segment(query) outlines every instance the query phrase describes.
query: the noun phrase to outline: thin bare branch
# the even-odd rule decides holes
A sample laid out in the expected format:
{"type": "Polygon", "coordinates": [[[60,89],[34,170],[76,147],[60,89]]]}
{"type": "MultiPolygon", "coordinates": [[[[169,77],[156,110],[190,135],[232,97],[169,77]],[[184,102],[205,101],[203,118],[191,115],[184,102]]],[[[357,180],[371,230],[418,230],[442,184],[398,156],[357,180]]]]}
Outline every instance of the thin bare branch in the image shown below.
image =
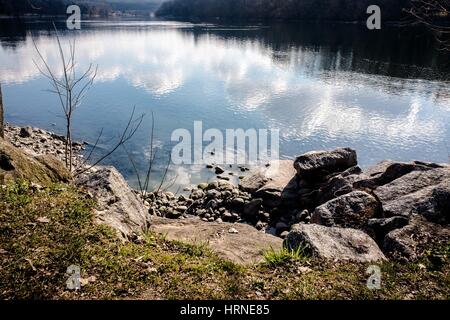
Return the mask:
{"type": "Polygon", "coordinates": [[[90,170],[97,165],[107,158],[116,151],[119,147],[123,145],[131,139],[141,125],[145,115],[143,114],[136,119],[135,118],[135,108],[134,106],[129,119],[126,126],[121,135],[117,143],[110,150],[91,165],[76,172],[75,172],[74,176],[78,176],[90,170]]]}

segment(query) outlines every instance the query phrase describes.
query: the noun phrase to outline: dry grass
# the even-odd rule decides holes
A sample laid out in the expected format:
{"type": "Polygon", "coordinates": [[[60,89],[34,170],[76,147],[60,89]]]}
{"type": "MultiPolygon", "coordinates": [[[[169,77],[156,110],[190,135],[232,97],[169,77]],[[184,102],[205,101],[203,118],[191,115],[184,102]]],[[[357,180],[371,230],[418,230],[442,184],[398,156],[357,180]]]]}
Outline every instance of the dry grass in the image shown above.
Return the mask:
{"type": "Polygon", "coordinates": [[[0,297],[4,299],[211,299],[450,299],[449,245],[431,250],[420,260],[408,263],[382,263],[382,286],[381,290],[371,291],[366,286],[368,265],[348,263],[334,264],[309,258],[301,253],[284,252],[270,252],[266,254],[266,263],[244,267],[219,258],[205,246],[198,246],[168,241],[163,237],[153,234],[145,234],[142,243],[121,243],[110,229],[93,223],[92,208],[94,203],[73,187],[66,185],[56,185],[40,191],[34,190],[24,183],[16,183],[0,189],[0,297]],[[66,290],[67,269],[71,265],[80,265],[84,284],[79,292],[66,290]]]}

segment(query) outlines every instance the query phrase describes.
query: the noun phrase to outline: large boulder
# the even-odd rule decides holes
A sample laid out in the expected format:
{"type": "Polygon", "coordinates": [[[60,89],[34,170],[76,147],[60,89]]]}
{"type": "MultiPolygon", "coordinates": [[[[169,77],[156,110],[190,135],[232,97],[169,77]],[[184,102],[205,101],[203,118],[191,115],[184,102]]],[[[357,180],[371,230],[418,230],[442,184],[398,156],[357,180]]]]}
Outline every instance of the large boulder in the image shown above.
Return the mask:
{"type": "Polygon", "coordinates": [[[373,189],[391,182],[413,171],[426,171],[442,167],[441,165],[416,161],[408,163],[400,162],[395,162],[388,160],[379,163],[366,169],[363,174],[353,181],[353,187],[357,189],[368,188],[373,189]]]}
{"type": "Polygon", "coordinates": [[[426,171],[443,167],[442,165],[431,163],[427,163],[416,161],[408,163],[388,161],[383,161],[362,171],[357,165],[337,174],[332,174],[328,177],[325,177],[326,181],[319,181],[314,187],[318,189],[317,196],[315,200],[315,205],[320,205],[339,196],[355,190],[372,190],[389,183],[413,171],[426,171]]]}
{"type": "Polygon", "coordinates": [[[312,215],[311,222],[329,227],[336,226],[362,229],[366,229],[368,220],[375,217],[379,214],[380,206],[377,200],[369,194],[363,191],[354,191],[329,201],[315,209],[312,215]]]}
{"type": "Polygon", "coordinates": [[[295,205],[297,198],[297,183],[296,172],[293,166],[293,161],[289,160],[276,160],[271,162],[270,162],[268,167],[255,169],[251,174],[243,179],[240,184],[240,188],[245,191],[250,193],[255,196],[264,200],[264,204],[271,207],[274,207],[282,205],[295,205]]]}
{"type": "Polygon", "coordinates": [[[414,259],[422,255],[424,251],[438,244],[448,244],[450,241],[450,228],[446,227],[426,221],[423,217],[417,216],[413,216],[409,224],[402,228],[391,231],[385,237],[383,243],[383,250],[392,257],[399,258],[414,259]]]}
{"type": "Polygon", "coordinates": [[[277,251],[282,248],[282,239],[269,234],[263,233],[246,224],[216,223],[218,222],[205,222],[197,218],[192,218],[177,220],[173,220],[152,216],[150,230],[164,235],[170,240],[175,240],[197,244],[206,244],[221,257],[241,264],[250,264],[259,262],[263,260],[264,252],[272,249],[277,251]]]}
{"type": "Polygon", "coordinates": [[[284,244],[289,250],[295,250],[301,247],[306,248],[315,257],[334,260],[341,260],[361,262],[372,262],[385,260],[385,257],[374,240],[365,233],[359,230],[348,228],[328,227],[312,224],[300,224],[294,226],[285,239],[284,244]]]}
{"type": "Polygon", "coordinates": [[[33,182],[41,184],[49,184],[55,182],[66,182],[71,179],[71,175],[62,162],[52,156],[48,155],[35,157],[27,153],[20,149],[13,146],[0,137],[0,183],[2,184],[19,179],[33,182]]]}
{"type": "Polygon", "coordinates": [[[321,185],[317,194],[317,198],[316,202],[318,206],[330,200],[340,196],[354,191],[354,187],[353,186],[355,182],[360,180],[363,176],[361,168],[357,166],[354,166],[332,177],[325,183],[321,185]]]}
{"type": "Polygon", "coordinates": [[[450,219],[450,168],[449,166],[423,171],[413,171],[383,186],[377,188],[374,193],[382,203],[383,209],[386,216],[409,216],[413,214],[417,214],[426,217],[429,221],[442,224],[448,224],[450,219]]]}
{"type": "Polygon", "coordinates": [[[130,240],[143,231],[147,229],[150,223],[150,216],[146,208],[143,203],[131,189],[121,174],[113,167],[96,167],[86,174],[83,175],[77,179],[76,183],[85,189],[85,191],[92,195],[96,201],[97,205],[95,212],[97,222],[108,226],[118,231],[119,236],[126,240],[130,240]]]}
{"type": "Polygon", "coordinates": [[[349,168],[357,165],[357,156],[356,151],[350,148],[339,148],[331,151],[315,151],[304,154],[298,157],[294,162],[294,166],[299,176],[305,178],[313,179],[326,176],[332,173],[340,172],[349,168]]]}
{"type": "Polygon", "coordinates": [[[368,228],[371,232],[370,233],[376,238],[377,242],[381,243],[386,235],[387,234],[392,231],[403,227],[409,224],[409,218],[402,216],[395,216],[388,218],[378,218],[370,219],[367,224],[368,228]]]}

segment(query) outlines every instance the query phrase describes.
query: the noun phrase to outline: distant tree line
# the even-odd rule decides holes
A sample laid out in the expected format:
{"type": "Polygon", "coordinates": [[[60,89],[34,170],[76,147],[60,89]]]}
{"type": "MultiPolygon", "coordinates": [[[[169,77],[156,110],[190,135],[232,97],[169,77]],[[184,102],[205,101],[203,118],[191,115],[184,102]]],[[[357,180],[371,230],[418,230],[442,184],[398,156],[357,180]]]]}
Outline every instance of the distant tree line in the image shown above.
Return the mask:
{"type": "Polygon", "coordinates": [[[27,14],[48,15],[65,15],[66,13],[67,6],[71,4],[76,4],[80,6],[82,14],[88,15],[107,16],[112,12],[112,8],[108,3],[85,0],[74,1],[66,0],[0,0],[0,15],[15,16],[19,16],[27,14]]]}
{"type": "Polygon", "coordinates": [[[156,13],[159,16],[165,16],[191,18],[208,18],[241,19],[300,20],[323,20],[346,21],[361,21],[367,19],[366,9],[371,5],[379,5],[381,9],[383,19],[393,21],[402,19],[406,13],[404,9],[409,8],[411,4],[411,0],[170,0],[162,4],[162,5],[156,13]]]}
{"type": "Polygon", "coordinates": [[[52,15],[65,14],[66,8],[65,4],[63,0],[0,0],[0,14],[14,16],[12,15],[34,14],[47,14],[52,15]]]}

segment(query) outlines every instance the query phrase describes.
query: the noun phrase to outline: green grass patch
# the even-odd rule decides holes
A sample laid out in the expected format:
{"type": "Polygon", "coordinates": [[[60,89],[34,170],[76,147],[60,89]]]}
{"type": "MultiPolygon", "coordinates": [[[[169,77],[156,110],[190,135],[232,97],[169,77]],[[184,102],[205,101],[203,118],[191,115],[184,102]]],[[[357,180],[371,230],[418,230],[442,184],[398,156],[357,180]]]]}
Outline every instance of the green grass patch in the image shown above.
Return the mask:
{"type": "Polygon", "coordinates": [[[301,246],[296,249],[291,250],[284,247],[280,250],[276,251],[272,248],[264,253],[264,259],[266,264],[271,267],[280,267],[288,265],[295,262],[303,262],[308,261],[311,257],[306,246],[301,246]]]}
{"type": "Polygon", "coordinates": [[[272,250],[265,253],[264,263],[248,266],[242,266],[220,258],[205,244],[196,245],[167,240],[165,236],[149,233],[143,234],[143,241],[139,243],[122,243],[110,228],[94,223],[94,202],[75,187],[64,184],[56,184],[39,191],[25,183],[17,183],[0,187],[0,287],[0,299],[220,299],[450,299],[449,244],[430,249],[423,258],[408,263],[388,262],[380,264],[382,272],[382,285],[380,290],[370,291],[366,285],[368,264],[335,263],[318,260],[309,256],[305,247],[291,252],[286,249],[276,252],[272,250]],[[67,268],[72,265],[80,266],[83,286],[79,292],[66,289],[67,268]]]}

